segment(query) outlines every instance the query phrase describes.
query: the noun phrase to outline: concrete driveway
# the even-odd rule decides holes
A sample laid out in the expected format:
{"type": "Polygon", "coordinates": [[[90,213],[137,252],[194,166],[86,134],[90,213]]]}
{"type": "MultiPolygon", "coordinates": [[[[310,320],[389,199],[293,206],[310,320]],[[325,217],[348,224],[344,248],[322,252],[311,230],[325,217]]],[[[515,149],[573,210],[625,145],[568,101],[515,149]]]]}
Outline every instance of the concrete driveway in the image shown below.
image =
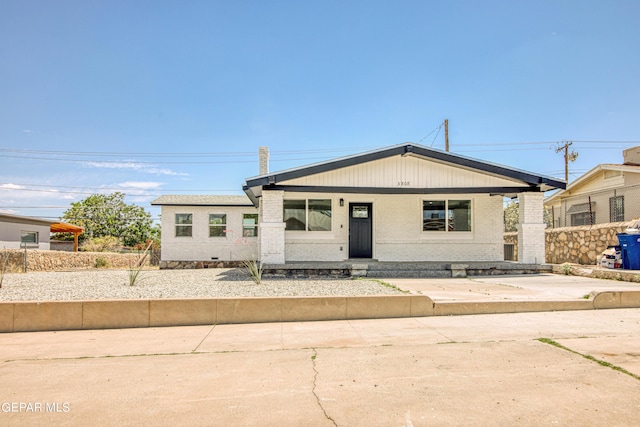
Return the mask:
{"type": "Polygon", "coordinates": [[[389,278],[383,280],[405,290],[412,292],[426,295],[436,302],[457,301],[475,301],[479,302],[490,301],[561,301],[581,299],[593,292],[614,291],[640,291],[640,283],[599,279],[576,276],[552,274],[533,274],[531,275],[505,275],[473,277],[454,279],[450,278],[436,279],[389,278]]]}
{"type": "Polygon", "coordinates": [[[112,426],[131,425],[340,426],[531,425],[637,425],[640,409],[640,309],[578,311],[295,323],[275,323],[135,329],[45,332],[0,334],[0,425],[93,425],[112,426]]]}

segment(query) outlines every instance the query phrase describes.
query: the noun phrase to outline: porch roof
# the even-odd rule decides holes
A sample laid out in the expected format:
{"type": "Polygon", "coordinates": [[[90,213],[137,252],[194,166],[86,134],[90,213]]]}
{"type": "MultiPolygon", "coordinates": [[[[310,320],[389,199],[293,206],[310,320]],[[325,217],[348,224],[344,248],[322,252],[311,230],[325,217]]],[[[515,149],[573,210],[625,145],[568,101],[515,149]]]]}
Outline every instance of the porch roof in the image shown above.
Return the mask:
{"type": "MultiPolygon", "coordinates": [[[[566,188],[566,182],[558,179],[468,157],[411,143],[406,143],[318,163],[257,176],[246,179],[243,189],[249,198],[255,203],[263,188],[269,187],[274,188],[289,180],[299,178],[395,156],[412,156],[478,172],[519,181],[525,186],[515,188],[433,189],[399,188],[374,188],[360,189],[368,192],[389,193],[460,192],[471,190],[470,192],[507,193],[515,193],[523,191],[544,191],[566,188]]],[[[351,192],[356,191],[352,188],[327,188],[323,191],[351,192]]],[[[313,188],[305,188],[304,191],[313,191],[313,188]]]]}

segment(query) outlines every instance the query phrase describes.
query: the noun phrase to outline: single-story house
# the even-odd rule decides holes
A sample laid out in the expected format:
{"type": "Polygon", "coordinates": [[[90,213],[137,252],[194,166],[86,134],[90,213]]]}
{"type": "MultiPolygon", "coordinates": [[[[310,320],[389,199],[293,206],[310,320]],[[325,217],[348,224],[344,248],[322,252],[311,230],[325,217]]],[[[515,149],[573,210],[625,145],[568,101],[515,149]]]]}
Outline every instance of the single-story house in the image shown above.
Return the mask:
{"type": "Polygon", "coordinates": [[[623,164],[600,164],[575,180],[563,190],[558,191],[545,199],[544,204],[552,213],[554,227],[590,225],[604,223],[630,221],[640,217],[640,145],[623,151],[623,164]]]}
{"type": "Polygon", "coordinates": [[[565,188],[565,181],[410,143],[406,143],[368,152],[272,173],[268,171],[268,149],[260,146],[260,175],[246,179],[243,189],[247,196],[162,196],[151,203],[162,207],[162,261],[179,261],[240,260],[252,253],[264,263],[275,264],[302,261],[340,261],[364,259],[383,261],[503,261],[503,197],[518,197],[520,203],[519,262],[538,264],[544,263],[545,255],[543,212],[543,195],[545,191],[565,188]]]}
{"type": "Polygon", "coordinates": [[[22,248],[46,250],[50,250],[50,233],[67,232],[74,234],[74,250],[78,251],[78,236],[83,232],[83,228],[75,225],[69,224],[37,218],[0,213],[0,249],[13,249],[22,248]]]}

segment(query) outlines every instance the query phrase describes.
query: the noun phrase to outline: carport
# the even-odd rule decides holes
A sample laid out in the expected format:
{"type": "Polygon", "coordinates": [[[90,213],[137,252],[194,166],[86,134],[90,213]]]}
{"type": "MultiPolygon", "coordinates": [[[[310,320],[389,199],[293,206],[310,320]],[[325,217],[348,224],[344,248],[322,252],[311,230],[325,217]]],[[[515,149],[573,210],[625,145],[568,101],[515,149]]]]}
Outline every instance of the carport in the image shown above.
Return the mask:
{"type": "Polygon", "coordinates": [[[72,233],[74,237],[74,252],[78,252],[78,245],[79,235],[84,231],[83,227],[65,223],[57,222],[50,225],[50,233],[72,233]]]}

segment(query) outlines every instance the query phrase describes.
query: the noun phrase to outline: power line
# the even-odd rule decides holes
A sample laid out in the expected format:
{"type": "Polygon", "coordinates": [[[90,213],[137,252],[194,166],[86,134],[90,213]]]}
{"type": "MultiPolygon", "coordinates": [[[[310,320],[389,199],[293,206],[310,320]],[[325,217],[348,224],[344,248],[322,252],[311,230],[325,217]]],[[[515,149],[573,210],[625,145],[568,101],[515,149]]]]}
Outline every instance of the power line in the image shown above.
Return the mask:
{"type": "Polygon", "coordinates": [[[70,207],[68,206],[0,206],[0,209],[67,209],[70,207]]]}
{"type": "MultiPolygon", "coordinates": [[[[440,124],[439,126],[434,129],[425,136],[418,141],[418,145],[419,144],[427,138],[432,134],[437,131],[439,132],[443,125],[444,124],[440,124]]],[[[433,146],[433,143],[432,144],[433,146]]]]}
{"type": "MultiPolygon", "coordinates": [[[[2,185],[11,185],[29,187],[63,188],[72,189],[84,189],[89,190],[89,189],[109,191],[118,191],[123,192],[128,190],[131,191],[144,191],[161,190],[166,193],[170,191],[175,192],[186,191],[190,192],[203,191],[218,191],[223,192],[234,191],[238,192],[238,188],[232,189],[203,189],[205,190],[197,189],[162,189],[158,188],[152,189],[146,189],[133,186],[103,187],[72,186],[54,185],[48,185],[24,183],[10,183],[0,183],[0,190],[21,190],[24,188],[3,188],[2,185]]],[[[33,190],[37,192],[41,190],[33,190]]]]}
{"type": "MultiPolygon", "coordinates": [[[[248,151],[226,152],[221,151],[217,152],[117,152],[91,151],[38,150],[15,148],[0,148],[0,152],[30,154],[44,154],[62,156],[88,156],[107,157],[130,156],[161,157],[179,157],[183,158],[198,157],[218,157],[222,156],[239,157],[247,157],[256,156],[257,153],[248,151]]],[[[321,153],[334,153],[340,151],[353,151],[365,149],[372,149],[372,146],[359,146],[361,147],[336,148],[305,150],[269,150],[272,155],[314,154],[321,153]]],[[[519,141],[515,142],[493,143],[455,144],[458,146],[472,146],[476,147],[485,146],[504,146],[546,144],[556,144],[562,141],[537,141],[533,142],[525,141],[519,141]]],[[[594,143],[617,144],[640,144],[640,140],[586,140],[570,139],[576,143],[582,143],[589,144],[594,143]]],[[[434,133],[440,131],[444,124],[440,124],[430,132],[418,141],[418,145],[434,133]]]]}
{"type": "MultiPolygon", "coordinates": [[[[258,162],[256,153],[250,152],[195,152],[191,153],[179,152],[115,152],[81,151],[34,150],[10,148],[0,148],[0,153],[14,153],[12,154],[0,154],[0,157],[30,160],[57,161],[81,163],[109,163],[129,163],[136,165],[183,164],[203,164],[254,163],[258,162]],[[224,160],[172,161],[147,161],[131,159],[121,160],[102,160],[61,158],[66,156],[93,157],[108,157],[141,156],[149,158],[178,158],[187,159],[191,158],[226,157],[224,160]],[[231,160],[227,157],[253,157],[249,160],[231,160]],[[40,157],[39,155],[48,155],[54,157],[40,157]]],[[[496,147],[509,146],[508,151],[520,151],[527,150],[524,145],[557,145],[561,141],[523,141],[523,142],[455,144],[460,148],[469,147],[477,150],[455,150],[459,152],[480,151],[486,152],[499,151],[507,151],[503,149],[489,149],[481,147],[496,147]]],[[[271,158],[272,162],[307,160],[322,160],[333,157],[336,152],[355,151],[365,149],[371,149],[371,147],[351,147],[347,148],[340,148],[305,150],[293,150],[271,151],[272,155],[290,156],[300,154],[313,154],[330,153],[333,155],[326,157],[271,158]]],[[[640,144],[640,141],[628,140],[571,140],[575,143],[586,144],[640,144]]],[[[434,133],[438,132],[431,145],[433,145],[443,125],[441,124],[419,140],[419,144],[434,133]]],[[[598,147],[583,147],[587,149],[598,149],[598,147]]]]}
{"type": "MultiPolygon", "coordinates": [[[[132,156],[136,155],[148,157],[204,157],[231,156],[236,157],[257,156],[257,152],[250,152],[246,151],[236,152],[139,152],[111,152],[89,151],[73,151],[51,150],[36,150],[12,148],[0,148],[0,152],[5,152],[31,154],[40,154],[76,156],[104,156],[108,157],[125,156],[132,156]]],[[[309,150],[270,150],[271,154],[283,155],[302,154],[329,153],[340,151],[351,151],[363,149],[369,149],[372,147],[345,147],[343,148],[317,149],[309,150]]]]}
{"type": "MultiPolygon", "coordinates": [[[[90,166],[98,166],[112,164],[129,164],[133,166],[139,165],[144,166],[150,166],[168,164],[228,164],[251,163],[256,163],[260,162],[257,158],[253,160],[232,160],[210,161],[140,161],[131,159],[123,160],[97,160],[75,159],[56,158],[36,157],[22,156],[0,155],[0,158],[12,158],[30,160],[38,160],[63,162],[82,163],[87,164],[90,166]]],[[[305,160],[317,161],[333,158],[333,156],[325,156],[321,157],[292,158],[282,159],[270,159],[271,162],[279,162],[305,160]]]]}

